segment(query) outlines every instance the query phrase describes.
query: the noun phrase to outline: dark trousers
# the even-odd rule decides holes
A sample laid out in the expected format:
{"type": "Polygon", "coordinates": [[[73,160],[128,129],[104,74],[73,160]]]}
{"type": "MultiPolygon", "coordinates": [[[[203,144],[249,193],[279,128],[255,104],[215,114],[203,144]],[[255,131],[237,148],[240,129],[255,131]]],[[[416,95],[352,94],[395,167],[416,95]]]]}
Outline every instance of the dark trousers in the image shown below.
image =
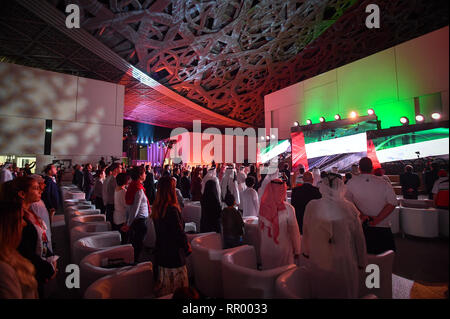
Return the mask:
{"type": "Polygon", "coordinates": [[[112,226],[113,222],[114,205],[115,204],[107,204],[106,207],[106,221],[109,221],[111,224],[112,226]]]}
{"type": "Polygon", "coordinates": [[[367,254],[380,254],[390,250],[396,251],[395,243],[393,235],[391,229],[387,227],[363,227],[366,242],[367,254]]]}
{"type": "Polygon", "coordinates": [[[132,245],[134,249],[134,256],[135,262],[138,262],[139,257],[143,248],[143,241],[147,232],[146,218],[140,218],[134,220],[130,228],[129,238],[132,245]]]}
{"type": "Polygon", "coordinates": [[[98,208],[101,212],[101,214],[105,214],[106,208],[103,202],[103,199],[100,197],[96,197],[95,200],[95,205],[97,210],[98,208]]]}
{"type": "Polygon", "coordinates": [[[225,237],[224,235],[224,249],[232,248],[237,247],[242,245],[241,238],[239,237],[225,237]]]}
{"type": "Polygon", "coordinates": [[[112,226],[112,230],[115,231],[119,231],[121,235],[121,244],[123,245],[128,243],[128,233],[121,230],[121,227],[125,225],[125,223],[119,224],[114,224],[113,222],[112,226]]]}

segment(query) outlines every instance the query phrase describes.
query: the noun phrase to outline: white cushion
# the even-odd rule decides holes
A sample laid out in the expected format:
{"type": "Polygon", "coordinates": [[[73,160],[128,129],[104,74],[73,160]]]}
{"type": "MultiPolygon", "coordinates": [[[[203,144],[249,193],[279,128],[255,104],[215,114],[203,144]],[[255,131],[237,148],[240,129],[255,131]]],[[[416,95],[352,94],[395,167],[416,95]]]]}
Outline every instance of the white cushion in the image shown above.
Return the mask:
{"type": "Polygon", "coordinates": [[[197,289],[203,294],[209,297],[218,298],[222,297],[223,293],[222,288],[221,259],[223,254],[231,250],[232,249],[222,250],[222,240],[220,234],[212,232],[210,233],[205,233],[198,236],[193,239],[191,244],[192,248],[192,260],[194,271],[195,284],[197,289]]]}
{"type": "Polygon", "coordinates": [[[434,238],[439,236],[439,214],[437,210],[433,208],[425,209],[402,207],[400,216],[401,228],[404,233],[410,235],[427,238],[434,238]]]}
{"type": "Polygon", "coordinates": [[[309,282],[307,276],[307,271],[305,267],[295,267],[283,273],[276,279],[275,288],[275,294],[276,298],[285,299],[295,299],[308,298],[308,294],[310,290],[308,286],[309,282]]]}
{"type": "Polygon", "coordinates": [[[121,243],[121,234],[117,231],[113,231],[105,233],[88,236],[84,237],[76,241],[73,246],[73,255],[74,259],[71,261],[76,264],[79,264],[84,257],[89,254],[96,251],[115,246],[119,246],[121,243]]]}

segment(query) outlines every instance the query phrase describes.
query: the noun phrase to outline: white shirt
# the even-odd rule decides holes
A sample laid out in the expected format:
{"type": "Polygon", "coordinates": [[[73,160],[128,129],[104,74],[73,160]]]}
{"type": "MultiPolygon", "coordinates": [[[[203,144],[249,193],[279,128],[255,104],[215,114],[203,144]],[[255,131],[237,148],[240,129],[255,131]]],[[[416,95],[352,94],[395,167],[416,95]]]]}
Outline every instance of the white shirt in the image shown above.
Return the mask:
{"type": "Polygon", "coordinates": [[[41,199],[40,201],[32,203],[30,207],[33,212],[39,217],[43,220],[47,228],[46,233],[48,241],[48,248],[53,252],[51,237],[51,225],[48,211],[43,201],[41,199]]]}
{"type": "MultiPolygon", "coordinates": [[[[364,215],[371,216],[377,216],[387,203],[397,207],[398,203],[393,187],[382,177],[380,177],[370,174],[360,174],[362,175],[353,176],[346,185],[347,191],[345,197],[355,205],[364,215]]],[[[391,214],[382,221],[375,227],[391,227],[391,214]]]]}
{"type": "Polygon", "coordinates": [[[243,217],[254,216],[259,216],[259,201],[258,194],[256,190],[252,188],[248,188],[242,192],[242,196],[241,203],[243,211],[243,217]]]}
{"type": "Polygon", "coordinates": [[[126,189],[121,189],[119,190],[115,190],[114,197],[114,207],[113,220],[114,224],[119,225],[125,223],[127,219],[126,208],[126,204],[125,199],[126,189]]]}
{"type": "Polygon", "coordinates": [[[106,207],[107,203],[107,198],[108,190],[107,192],[108,187],[109,186],[107,186],[112,176],[113,175],[109,175],[104,181],[102,187],[102,196],[103,202],[106,207]]]}

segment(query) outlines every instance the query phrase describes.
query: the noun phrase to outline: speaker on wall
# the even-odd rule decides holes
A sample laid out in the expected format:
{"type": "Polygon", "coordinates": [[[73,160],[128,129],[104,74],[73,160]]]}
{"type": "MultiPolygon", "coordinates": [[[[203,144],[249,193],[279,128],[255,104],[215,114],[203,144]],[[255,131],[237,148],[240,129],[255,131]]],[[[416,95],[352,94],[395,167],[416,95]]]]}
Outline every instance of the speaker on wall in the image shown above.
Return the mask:
{"type": "Polygon", "coordinates": [[[45,136],[44,149],[44,155],[51,155],[51,146],[52,128],[52,120],[46,120],[45,136]]]}

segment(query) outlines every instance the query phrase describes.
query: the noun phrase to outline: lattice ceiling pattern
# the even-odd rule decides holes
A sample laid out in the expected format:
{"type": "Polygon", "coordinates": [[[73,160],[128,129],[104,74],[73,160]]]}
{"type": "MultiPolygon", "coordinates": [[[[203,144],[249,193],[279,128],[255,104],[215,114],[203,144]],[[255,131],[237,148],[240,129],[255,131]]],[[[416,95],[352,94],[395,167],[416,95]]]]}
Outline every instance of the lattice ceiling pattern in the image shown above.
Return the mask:
{"type": "Polygon", "coordinates": [[[0,60],[122,84],[126,86],[124,118],[156,125],[172,127],[188,127],[194,119],[201,119],[204,124],[226,127],[246,125],[256,127],[264,127],[264,95],[367,56],[448,25],[448,0],[305,0],[301,1],[283,0],[228,0],[212,1],[190,0],[59,0],[35,1],[39,5],[56,7],[63,16],[67,3],[78,3],[82,9],[82,28],[111,50],[124,61],[136,67],[167,87],[194,102],[190,106],[171,95],[145,85],[106,58],[102,58],[60,32],[64,26],[51,26],[35,15],[35,11],[16,5],[23,0],[3,1],[0,16],[0,60]],[[381,29],[370,30],[365,27],[366,5],[377,3],[381,10],[381,29]]]}
{"type": "Polygon", "coordinates": [[[238,0],[216,1],[186,0],[127,1],[71,0],[65,2],[79,4],[83,9],[82,27],[90,32],[121,56],[160,82],[193,101],[216,112],[252,125],[263,123],[263,93],[271,86],[269,81],[276,75],[275,66],[295,56],[339,18],[357,0],[303,1],[280,1],[266,0],[260,1],[238,0]]]}

